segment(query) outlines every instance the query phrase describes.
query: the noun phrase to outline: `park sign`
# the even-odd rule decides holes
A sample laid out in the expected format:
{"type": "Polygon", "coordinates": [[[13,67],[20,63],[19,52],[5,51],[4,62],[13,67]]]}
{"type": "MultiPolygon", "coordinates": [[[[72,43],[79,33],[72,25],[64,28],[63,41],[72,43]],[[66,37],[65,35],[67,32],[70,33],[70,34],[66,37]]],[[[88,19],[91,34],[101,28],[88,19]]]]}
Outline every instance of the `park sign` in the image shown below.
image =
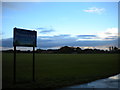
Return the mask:
{"type": "Polygon", "coordinates": [[[32,68],[33,72],[32,75],[33,73],[33,81],[35,81],[35,48],[36,46],[37,32],[35,31],[28,30],[17,28],[15,26],[14,31],[13,41],[14,51],[14,60],[13,67],[14,65],[13,72],[13,83],[16,83],[16,46],[20,46],[33,47],[33,70],[32,68]]]}
{"type": "Polygon", "coordinates": [[[24,29],[14,28],[14,33],[13,46],[23,46],[32,47],[36,47],[36,43],[37,33],[36,31],[26,30],[24,29]]]}

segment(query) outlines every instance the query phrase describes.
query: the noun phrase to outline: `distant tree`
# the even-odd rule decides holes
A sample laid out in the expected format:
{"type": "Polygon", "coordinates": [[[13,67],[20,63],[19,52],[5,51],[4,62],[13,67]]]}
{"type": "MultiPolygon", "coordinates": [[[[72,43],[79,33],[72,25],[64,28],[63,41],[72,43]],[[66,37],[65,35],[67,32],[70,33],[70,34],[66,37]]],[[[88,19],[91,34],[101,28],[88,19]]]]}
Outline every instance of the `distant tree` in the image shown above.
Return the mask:
{"type": "Polygon", "coordinates": [[[91,49],[84,49],[84,52],[87,53],[92,53],[94,51],[91,49]]]}
{"type": "Polygon", "coordinates": [[[26,51],[29,53],[32,51],[28,50],[26,51]]]}
{"type": "Polygon", "coordinates": [[[119,49],[116,47],[114,47],[114,51],[117,51],[119,49]]]}
{"type": "Polygon", "coordinates": [[[111,46],[110,48],[109,46],[109,51],[117,51],[119,49],[115,46],[116,47],[111,46]]]}
{"type": "Polygon", "coordinates": [[[111,46],[113,52],[114,48],[112,45],[112,48],[111,46]]]}
{"type": "Polygon", "coordinates": [[[109,50],[110,51],[112,51],[112,47],[110,45],[109,50]]]}
{"type": "Polygon", "coordinates": [[[59,49],[60,54],[61,53],[70,53],[74,52],[74,48],[66,46],[62,47],[59,49]]]}
{"type": "Polygon", "coordinates": [[[82,49],[81,51],[81,48],[77,47],[76,50],[77,53],[81,53],[82,49]]]}
{"type": "Polygon", "coordinates": [[[37,53],[40,53],[45,50],[39,49],[36,50],[37,53]]]}

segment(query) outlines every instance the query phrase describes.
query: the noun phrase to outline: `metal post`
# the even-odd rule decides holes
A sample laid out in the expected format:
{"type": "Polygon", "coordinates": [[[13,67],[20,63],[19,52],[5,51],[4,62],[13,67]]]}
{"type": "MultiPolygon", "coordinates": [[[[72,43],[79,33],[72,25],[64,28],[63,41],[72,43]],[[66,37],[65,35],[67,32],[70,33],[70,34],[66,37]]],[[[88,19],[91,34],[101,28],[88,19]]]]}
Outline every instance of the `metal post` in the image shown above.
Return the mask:
{"type": "Polygon", "coordinates": [[[33,81],[35,81],[35,47],[33,45],[33,81]]]}
{"type": "Polygon", "coordinates": [[[16,81],[16,46],[14,46],[14,57],[13,70],[13,82],[15,85],[16,81]]]}

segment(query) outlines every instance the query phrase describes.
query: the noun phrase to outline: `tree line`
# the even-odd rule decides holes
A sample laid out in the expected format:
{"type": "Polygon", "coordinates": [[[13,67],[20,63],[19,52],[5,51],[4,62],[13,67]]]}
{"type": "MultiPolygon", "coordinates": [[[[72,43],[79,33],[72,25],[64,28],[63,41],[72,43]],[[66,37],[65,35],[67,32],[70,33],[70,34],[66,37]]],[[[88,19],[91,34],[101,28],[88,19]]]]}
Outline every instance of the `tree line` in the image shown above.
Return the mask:
{"type": "MultiPolygon", "coordinates": [[[[43,49],[39,49],[35,50],[35,53],[38,53],[47,54],[45,53],[50,54],[75,54],[86,53],[84,54],[89,53],[120,53],[120,49],[116,48],[118,47],[111,46],[110,45],[109,50],[105,50],[95,49],[82,49],[79,47],[74,47],[64,46],[58,49],[49,49],[45,50],[43,49]]],[[[22,53],[32,53],[32,51],[28,50],[29,51],[24,51],[18,50],[15,52],[22,53]]],[[[14,52],[14,50],[10,49],[12,50],[6,50],[1,52],[14,52]]]]}

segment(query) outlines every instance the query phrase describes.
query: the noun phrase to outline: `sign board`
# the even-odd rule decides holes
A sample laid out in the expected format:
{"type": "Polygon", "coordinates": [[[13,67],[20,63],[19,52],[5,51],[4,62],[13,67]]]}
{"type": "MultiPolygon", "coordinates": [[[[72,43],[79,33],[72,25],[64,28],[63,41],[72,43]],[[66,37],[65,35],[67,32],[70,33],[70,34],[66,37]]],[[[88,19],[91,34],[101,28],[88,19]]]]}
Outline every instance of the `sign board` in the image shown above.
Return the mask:
{"type": "Polygon", "coordinates": [[[14,28],[14,33],[13,46],[23,46],[32,47],[36,47],[36,43],[37,33],[36,31],[26,30],[24,29],[14,28]]]}
{"type": "Polygon", "coordinates": [[[14,65],[13,72],[13,82],[15,85],[16,81],[16,46],[22,46],[33,47],[33,70],[32,68],[33,72],[33,81],[35,81],[35,49],[36,45],[37,33],[36,31],[26,30],[24,29],[14,28],[13,44],[14,48],[14,60],[13,67],[14,65]]]}

